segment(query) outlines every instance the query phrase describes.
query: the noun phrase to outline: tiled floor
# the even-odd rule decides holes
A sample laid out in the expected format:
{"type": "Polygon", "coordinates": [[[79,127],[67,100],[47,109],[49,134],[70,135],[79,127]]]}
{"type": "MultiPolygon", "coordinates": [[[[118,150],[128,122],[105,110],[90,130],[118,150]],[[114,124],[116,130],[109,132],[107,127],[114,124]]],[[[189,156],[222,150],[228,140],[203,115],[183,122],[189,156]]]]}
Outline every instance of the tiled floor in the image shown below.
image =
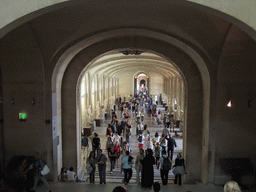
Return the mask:
{"type": "MultiPolygon", "coordinates": [[[[111,192],[115,186],[122,185],[123,176],[120,172],[120,160],[119,162],[119,166],[113,174],[110,174],[109,169],[109,161],[107,164],[107,184],[100,185],[99,182],[98,172],[94,175],[96,176],[96,180],[94,185],[87,182],[81,182],[69,183],[71,182],[64,183],[58,182],[60,183],[55,183],[51,182],[50,184],[53,191],[62,191],[66,192],[67,191],[78,192],[82,191],[86,192],[97,191],[111,192]]],[[[218,186],[186,185],[178,186],[173,184],[174,175],[170,171],[169,176],[169,181],[167,186],[161,185],[161,191],[183,192],[198,192],[203,191],[216,192],[223,191],[223,186],[218,186]]],[[[151,133],[151,137],[154,137],[156,130],[158,133],[162,133],[163,125],[159,126],[157,124],[154,120],[145,116],[145,120],[144,120],[143,124],[147,124],[149,128],[151,133]]],[[[105,120],[107,121],[102,122],[100,127],[96,127],[94,131],[98,133],[101,140],[101,146],[105,146],[106,140],[106,136],[105,136],[107,124],[110,123],[110,119],[105,120]]],[[[131,120],[133,126],[132,127],[131,145],[132,149],[132,156],[136,156],[138,152],[138,146],[135,133],[136,133],[135,126],[136,125],[134,116],[131,120]]],[[[135,184],[136,180],[136,172],[133,167],[133,176],[130,182],[127,187],[130,192],[135,192],[146,191],[141,189],[141,187],[135,184]]],[[[174,152],[174,160],[176,157],[177,153],[182,151],[183,142],[182,138],[175,138],[177,143],[177,147],[174,152]]],[[[155,167],[154,176],[154,180],[159,182],[161,184],[160,172],[155,167]]],[[[82,156],[82,165],[86,176],[85,165],[85,161],[83,158],[87,156],[87,150],[84,150],[85,153],[82,156]]],[[[43,186],[39,186],[38,191],[43,191],[43,186]]],[[[120,113],[118,110],[118,118],[120,121],[120,113]]],[[[90,144],[89,151],[92,149],[90,144]]]]}

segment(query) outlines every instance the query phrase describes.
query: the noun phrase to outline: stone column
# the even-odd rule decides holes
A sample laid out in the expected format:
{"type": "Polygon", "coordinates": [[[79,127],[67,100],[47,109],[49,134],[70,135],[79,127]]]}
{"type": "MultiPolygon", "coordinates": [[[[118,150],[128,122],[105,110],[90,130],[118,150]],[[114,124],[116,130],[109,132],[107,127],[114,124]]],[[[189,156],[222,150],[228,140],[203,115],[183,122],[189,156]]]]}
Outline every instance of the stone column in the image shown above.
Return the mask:
{"type": "Polygon", "coordinates": [[[105,96],[106,92],[105,88],[106,90],[105,81],[105,76],[102,76],[102,86],[103,84],[102,89],[102,95],[103,103],[106,97],[105,96]]]}
{"type": "Polygon", "coordinates": [[[119,96],[119,78],[117,78],[117,99],[119,96]]]}
{"type": "Polygon", "coordinates": [[[137,92],[137,78],[134,78],[134,96],[137,92]]]}
{"type": "Polygon", "coordinates": [[[112,84],[112,99],[114,96],[114,91],[115,87],[114,82],[114,78],[111,78],[112,84]]]}
{"type": "Polygon", "coordinates": [[[96,90],[95,88],[96,94],[96,104],[99,100],[99,81],[98,74],[96,74],[95,78],[96,90]]]}
{"type": "Polygon", "coordinates": [[[147,78],[147,82],[148,94],[150,97],[150,82],[149,78],[147,78]]]}

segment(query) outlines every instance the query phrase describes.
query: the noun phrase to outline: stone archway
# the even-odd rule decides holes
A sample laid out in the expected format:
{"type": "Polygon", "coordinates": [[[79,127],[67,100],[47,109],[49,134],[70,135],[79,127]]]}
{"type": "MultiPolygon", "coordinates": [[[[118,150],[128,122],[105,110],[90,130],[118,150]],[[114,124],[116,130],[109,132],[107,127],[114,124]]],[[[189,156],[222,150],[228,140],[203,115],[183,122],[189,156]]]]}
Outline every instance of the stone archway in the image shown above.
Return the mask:
{"type": "Polygon", "coordinates": [[[144,88],[145,86],[145,90],[144,92],[148,95],[149,79],[148,75],[143,72],[138,72],[134,75],[133,80],[134,78],[134,95],[137,94],[138,94],[139,88],[140,87],[142,86],[142,83],[144,88]],[[140,76],[143,75],[143,77],[140,76]]]}
{"type": "Polygon", "coordinates": [[[60,105],[56,110],[59,118],[65,119],[59,124],[59,128],[63,135],[63,161],[66,166],[73,165],[79,170],[79,164],[78,160],[80,144],[79,136],[80,132],[77,126],[76,91],[77,80],[81,72],[92,60],[98,56],[114,49],[124,48],[131,45],[133,40],[132,36],[137,36],[137,43],[140,48],[151,50],[160,54],[167,58],[169,57],[169,53],[171,46],[177,47],[182,47],[183,54],[176,50],[180,57],[184,57],[183,53],[187,56],[181,63],[179,60],[175,61],[178,65],[179,69],[183,72],[187,82],[188,92],[187,98],[188,104],[186,114],[188,120],[186,126],[191,128],[187,130],[185,138],[188,145],[184,146],[184,153],[188,154],[186,159],[189,166],[189,173],[186,179],[187,183],[194,183],[201,178],[201,180],[207,182],[207,178],[202,176],[207,176],[208,172],[207,161],[203,162],[208,157],[208,153],[209,129],[209,119],[210,83],[209,74],[205,63],[198,53],[186,45],[174,38],[158,33],[145,30],[130,29],[126,30],[119,30],[103,33],[85,40],[79,43],[75,46],[69,49],[59,60],[56,66],[54,75],[52,80],[53,86],[52,92],[56,95],[56,102],[59,106],[61,96],[62,109],[58,111],[60,105]],[[80,58],[79,52],[82,51],[85,56],[82,63],[75,58],[80,58]],[[188,73],[185,69],[189,64],[193,73],[188,73]],[[66,111],[74,115],[67,117],[66,111]],[[131,42],[128,46],[126,42],[131,42]],[[78,149],[75,151],[71,149],[78,149]]]}

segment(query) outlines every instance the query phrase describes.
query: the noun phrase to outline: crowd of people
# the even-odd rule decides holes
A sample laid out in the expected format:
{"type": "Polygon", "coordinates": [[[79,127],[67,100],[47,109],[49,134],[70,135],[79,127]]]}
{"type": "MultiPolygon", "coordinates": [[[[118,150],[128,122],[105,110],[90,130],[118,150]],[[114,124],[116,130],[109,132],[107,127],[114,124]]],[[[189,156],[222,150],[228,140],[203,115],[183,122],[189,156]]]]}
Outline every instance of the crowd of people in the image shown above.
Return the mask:
{"type": "MultiPolygon", "coordinates": [[[[135,164],[136,176],[136,182],[144,188],[151,188],[154,182],[154,164],[160,171],[163,185],[167,185],[169,172],[171,168],[175,167],[177,178],[174,183],[181,184],[181,175],[185,173],[185,166],[184,159],[181,158],[181,153],[178,157],[174,166],[172,166],[173,154],[174,148],[178,146],[169,129],[170,126],[169,115],[166,119],[161,116],[162,112],[160,111],[156,113],[157,122],[161,123],[163,118],[164,125],[164,129],[162,130],[162,134],[155,133],[155,135],[151,135],[150,129],[147,124],[143,124],[145,117],[146,107],[145,103],[152,103],[152,98],[141,96],[131,99],[131,102],[122,101],[119,98],[116,102],[120,111],[121,121],[119,121],[114,107],[111,112],[112,118],[106,129],[106,134],[107,140],[105,145],[101,143],[98,134],[96,133],[89,137],[92,142],[92,150],[86,161],[87,163],[87,170],[89,173],[90,183],[95,183],[95,172],[96,166],[98,166],[99,172],[100,184],[106,183],[106,163],[109,159],[110,165],[109,170],[111,175],[115,171],[115,167],[119,167],[124,176],[123,182],[126,186],[129,183],[133,173],[132,168],[133,164],[135,164]],[[131,154],[132,150],[130,143],[130,139],[132,134],[136,135],[139,152],[134,159],[131,154]],[[132,133],[132,124],[130,112],[135,119],[136,133],[132,133]],[[106,155],[104,155],[102,150],[105,146],[106,155]]],[[[151,118],[151,113],[149,117],[151,118]]]]}

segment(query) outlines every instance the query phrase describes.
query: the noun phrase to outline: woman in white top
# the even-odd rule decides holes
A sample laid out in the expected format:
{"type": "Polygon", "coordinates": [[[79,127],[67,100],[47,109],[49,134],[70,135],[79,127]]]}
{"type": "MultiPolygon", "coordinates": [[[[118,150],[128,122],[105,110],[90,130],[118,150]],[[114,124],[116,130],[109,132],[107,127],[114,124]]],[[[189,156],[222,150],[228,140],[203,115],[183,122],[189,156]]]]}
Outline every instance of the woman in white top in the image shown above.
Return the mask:
{"type": "Polygon", "coordinates": [[[120,137],[117,132],[116,132],[113,138],[113,143],[116,143],[117,142],[119,146],[120,144],[120,137]]]}
{"type": "Polygon", "coordinates": [[[154,146],[153,148],[153,144],[150,137],[148,137],[146,142],[145,145],[145,149],[152,149],[153,152],[154,146]]]}
{"type": "Polygon", "coordinates": [[[159,126],[161,123],[161,112],[159,108],[159,111],[157,113],[157,120],[159,126]]]}
{"type": "Polygon", "coordinates": [[[150,134],[149,130],[146,123],[144,126],[143,134],[145,138],[147,138],[151,135],[150,134]]]}
{"type": "Polygon", "coordinates": [[[157,144],[160,140],[160,134],[159,136],[157,131],[155,134],[155,140],[157,144]]]}

